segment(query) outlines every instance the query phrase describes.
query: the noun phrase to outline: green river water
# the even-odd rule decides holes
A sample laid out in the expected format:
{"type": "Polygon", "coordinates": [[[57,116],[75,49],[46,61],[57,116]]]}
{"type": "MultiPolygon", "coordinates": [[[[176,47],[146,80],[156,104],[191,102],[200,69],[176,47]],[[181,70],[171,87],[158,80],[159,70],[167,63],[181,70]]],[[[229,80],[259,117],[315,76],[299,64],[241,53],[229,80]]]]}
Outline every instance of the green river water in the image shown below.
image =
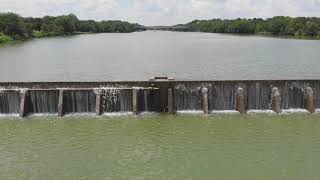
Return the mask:
{"type": "Polygon", "coordinates": [[[0,118],[0,180],[101,180],[114,179],[118,180],[137,179],[180,179],[184,180],[193,179],[232,179],[259,180],[268,179],[309,180],[320,179],[320,114],[310,115],[305,114],[285,115],[278,116],[265,114],[257,115],[225,115],[197,116],[189,115],[169,116],[163,115],[115,117],[67,117],[60,119],[53,117],[31,117],[24,119],[12,118],[0,118]]]}

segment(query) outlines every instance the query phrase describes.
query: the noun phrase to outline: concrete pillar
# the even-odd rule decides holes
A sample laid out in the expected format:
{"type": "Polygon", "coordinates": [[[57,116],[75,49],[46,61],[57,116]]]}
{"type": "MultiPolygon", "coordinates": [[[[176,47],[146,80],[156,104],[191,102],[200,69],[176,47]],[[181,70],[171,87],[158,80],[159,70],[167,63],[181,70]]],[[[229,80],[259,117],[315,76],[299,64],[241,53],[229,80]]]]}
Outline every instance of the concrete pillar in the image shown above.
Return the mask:
{"type": "Polygon", "coordinates": [[[314,103],[313,89],[311,87],[307,87],[305,90],[305,91],[304,95],[305,93],[306,103],[306,111],[307,109],[310,113],[314,113],[315,112],[314,103]]]}
{"type": "Polygon", "coordinates": [[[101,94],[101,90],[94,90],[94,92],[96,96],[96,116],[100,116],[102,113],[101,99],[102,95],[101,94]]]}
{"type": "Polygon", "coordinates": [[[275,113],[280,114],[282,112],[281,105],[281,96],[279,91],[277,87],[274,87],[272,90],[272,94],[271,96],[272,100],[271,104],[272,102],[272,109],[275,113]]]}
{"type": "Polygon", "coordinates": [[[133,95],[132,93],[133,101],[132,102],[133,114],[136,115],[138,114],[138,91],[140,90],[137,89],[133,89],[133,95]]]}
{"type": "Polygon", "coordinates": [[[174,89],[170,88],[168,90],[168,114],[173,114],[174,113],[173,104],[173,90],[174,89]]]}
{"type": "Polygon", "coordinates": [[[20,106],[19,115],[21,117],[25,117],[27,114],[27,108],[28,110],[27,103],[27,96],[28,90],[21,90],[20,93],[21,98],[20,102],[20,106]]]}
{"type": "Polygon", "coordinates": [[[243,88],[238,88],[237,92],[236,93],[236,109],[239,113],[240,111],[240,114],[246,114],[245,101],[244,91],[243,88]]]}
{"type": "Polygon", "coordinates": [[[64,90],[59,90],[59,94],[58,107],[58,117],[62,117],[64,113],[63,108],[63,104],[64,94],[64,90]]]}
{"type": "Polygon", "coordinates": [[[208,101],[208,90],[207,88],[203,88],[202,91],[202,99],[203,97],[202,102],[202,106],[204,114],[209,114],[209,109],[208,104],[209,106],[208,101]]]}

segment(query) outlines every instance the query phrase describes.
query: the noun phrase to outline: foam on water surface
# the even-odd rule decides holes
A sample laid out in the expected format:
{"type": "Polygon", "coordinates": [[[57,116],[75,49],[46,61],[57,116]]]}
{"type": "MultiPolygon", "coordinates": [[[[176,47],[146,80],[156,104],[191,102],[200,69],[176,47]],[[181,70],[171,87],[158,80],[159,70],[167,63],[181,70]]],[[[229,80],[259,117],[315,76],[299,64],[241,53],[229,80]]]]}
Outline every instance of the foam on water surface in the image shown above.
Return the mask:
{"type": "Polygon", "coordinates": [[[133,112],[112,112],[108,113],[103,113],[102,116],[116,117],[125,116],[132,116],[133,114],[133,112]]]}
{"type": "Polygon", "coordinates": [[[66,117],[71,117],[82,116],[86,116],[93,117],[97,115],[95,113],[87,112],[85,113],[68,113],[63,116],[66,117]]]}
{"type": "Polygon", "coordinates": [[[307,113],[311,113],[309,112],[305,109],[295,108],[297,109],[286,109],[282,110],[282,113],[280,114],[296,114],[307,113]]]}
{"type": "Polygon", "coordinates": [[[19,114],[8,114],[0,113],[0,118],[5,117],[19,117],[19,114]]]}
{"type": "Polygon", "coordinates": [[[28,116],[33,117],[49,117],[56,116],[57,118],[58,114],[59,113],[30,113],[32,114],[28,114],[28,116]]]}
{"type": "Polygon", "coordinates": [[[203,111],[197,110],[180,110],[175,113],[179,114],[203,114],[203,111]]]}
{"type": "Polygon", "coordinates": [[[276,114],[274,111],[270,110],[248,110],[247,113],[250,114],[276,114]]]}

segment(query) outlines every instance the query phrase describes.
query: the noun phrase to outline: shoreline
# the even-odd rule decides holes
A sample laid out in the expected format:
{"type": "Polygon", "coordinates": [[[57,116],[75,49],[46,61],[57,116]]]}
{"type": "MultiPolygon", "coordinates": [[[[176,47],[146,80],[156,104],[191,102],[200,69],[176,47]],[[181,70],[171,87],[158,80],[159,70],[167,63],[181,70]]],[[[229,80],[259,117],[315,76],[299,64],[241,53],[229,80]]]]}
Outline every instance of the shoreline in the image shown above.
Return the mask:
{"type": "MultiPolygon", "coordinates": [[[[239,33],[220,33],[212,32],[194,31],[184,31],[174,30],[169,32],[195,32],[199,33],[214,34],[226,35],[241,36],[247,36],[264,37],[277,38],[282,39],[286,39],[303,40],[320,40],[320,35],[319,37],[315,36],[303,36],[285,35],[279,35],[265,34],[257,33],[253,34],[239,33]]],[[[158,31],[170,31],[168,30],[155,30],[158,31]]],[[[153,30],[148,30],[151,31],[155,31],[153,30]]]]}
{"type": "Polygon", "coordinates": [[[91,32],[74,32],[76,33],[62,35],[44,36],[33,37],[25,39],[17,40],[12,40],[5,42],[0,42],[0,47],[4,45],[8,45],[13,44],[25,42],[36,39],[48,38],[65,37],[69,37],[78,35],[93,34],[97,34],[112,33],[116,33],[123,34],[128,33],[141,32],[139,31],[135,31],[131,32],[103,32],[99,33],[91,32]]]}
{"type": "MultiPolygon", "coordinates": [[[[223,35],[242,36],[252,36],[257,37],[274,38],[283,39],[302,40],[308,40],[315,41],[320,40],[320,37],[303,36],[295,37],[297,36],[283,35],[279,35],[259,34],[252,34],[232,33],[218,33],[210,32],[192,31],[173,31],[174,32],[196,32],[200,33],[217,34],[223,35]]],[[[114,33],[117,33],[122,34],[126,33],[143,32],[141,31],[134,31],[132,32],[104,32],[100,33],[88,32],[76,32],[72,34],[59,35],[53,36],[42,36],[34,37],[26,39],[18,40],[12,40],[5,42],[0,42],[0,47],[2,47],[4,45],[10,45],[18,43],[20,43],[35,39],[48,38],[63,37],[67,37],[79,35],[94,34],[114,33]]],[[[163,31],[172,32],[172,31],[162,30],[156,30],[159,31],[163,31]]],[[[148,31],[153,31],[151,30],[145,30],[148,31]]]]}

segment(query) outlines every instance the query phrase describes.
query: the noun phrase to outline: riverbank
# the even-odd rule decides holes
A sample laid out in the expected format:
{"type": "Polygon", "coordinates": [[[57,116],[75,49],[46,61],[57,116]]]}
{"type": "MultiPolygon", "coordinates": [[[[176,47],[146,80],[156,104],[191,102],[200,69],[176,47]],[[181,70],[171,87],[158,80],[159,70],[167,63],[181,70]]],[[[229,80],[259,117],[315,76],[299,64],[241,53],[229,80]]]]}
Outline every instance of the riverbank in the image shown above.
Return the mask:
{"type": "Polygon", "coordinates": [[[252,36],[259,37],[276,38],[285,39],[302,40],[320,40],[320,35],[318,36],[302,36],[286,35],[275,35],[268,33],[264,33],[248,34],[226,33],[218,33],[221,34],[228,34],[236,36],[252,36]]]}
{"type": "MultiPolygon", "coordinates": [[[[33,37],[25,39],[21,39],[17,40],[14,39],[9,36],[2,34],[0,34],[0,47],[3,46],[13,44],[25,42],[33,39],[47,38],[52,37],[58,37],[69,36],[78,35],[78,33],[71,34],[67,35],[56,35],[54,36],[50,35],[50,36],[43,34],[45,33],[39,32],[34,32],[33,37]]],[[[84,34],[86,33],[81,33],[84,34]]]]}
{"type": "Polygon", "coordinates": [[[115,32],[126,33],[138,31],[143,29],[142,25],[137,24],[133,24],[128,22],[122,21],[102,21],[84,20],[80,20],[73,14],[57,16],[47,16],[40,18],[26,17],[22,17],[18,14],[7,12],[9,13],[0,13],[0,43],[5,43],[16,40],[25,40],[35,38],[54,36],[59,36],[72,35],[81,32],[103,33],[104,32],[108,33],[115,32]]]}
{"type": "MultiPolygon", "coordinates": [[[[171,31],[180,32],[195,32],[200,33],[217,34],[225,35],[240,36],[250,36],[263,37],[276,38],[287,39],[304,40],[320,40],[320,35],[316,36],[308,36],[302,35],[298,36],[292,35],[274,35],[270,33],[232,33],[214,32],[197,31],[193,31],[183,30],[185,31],[177,30],[172,30],[171,31]]],[[[163,31],[169,31],[171,30],[162,30],[163,31]]]]}
{"type": "Polygon", "coordinates": [[[90,179],[271,179],[275,180],[290,179],[319,179],[320,175],[318,170],[320,159],[319,155],[320,143],[320,115],[295,115],[282,116],[266,115],[252,115],[248,116],[232,115],[222,115],[201,117],[197,116],[183,116],[107,117],[96,118],[84,117],[67,117],[60,119],[56,118],[32,117],[25,120],[17,119],[0,119],[0,156],[1,160],[0,179],[30,179],[34,180],[51,179],[67,180],[90,179]]]}
{"type": "Polygon", "coordinates": [[[5,43],[9,43],[13,41],[13,37],[12,39],[11,37],[6,35],[2,33],[0,33],[0,44],[5,43]]]}
{"type": "MultiPolygon", "coordinates": [[[[40,32],[34,32],[34,37],[32,38],[21,40],[15,40],[9,36],[3,35],[0,34],[0,47],[3,45],[13,44],[23,42],[34,39],[48,38],[53,37],[51,38],[58,37],[65,37],[78,35],[91,34],[100,34],[102,33],[86,32],[76,32],[71,34],[59,35],[45,35],[44,33],[40,32]]],[[[250,36],[261,37],[276,38],[285,39],[304,40],[320,40],[320,36],[314,37],[307,36],[303,36],[295,37],[297,36],[279,35],[274,35],[262,33],[256,34],[246,34],[226,33],[213,33],[216,34],[226,35],[237,36],[250,36]]],[[[198,32],[201,33],[206,33],[210,34],[210,32],[198,32]]],[[[112,32],[115,33],[123,33],[121,32],[112,32]]],[[[133,31],[136,32],[141,32],[139,31],[133,31]]],[[[188,31],[183,31],[186,32],[190,32],[188,31]]],[[[132,32],[127,32],[130,33],[134,33],[132,32]]],[[[177,32],[182,32],[180,31],[179,31],[177,32]]]]}
{"type": "Polygon", "coordinates": [[[224,33],[247,34],[258,34],[280,36],[286,36],[293,37],[297,39],[320,39],[320,23],[319,18],[315,17],[293,17],[277,16],[272,18],[262,19],[263,18],[243,19],[240,18],[236,19],[222,19],[200,20],[196,20],[186,24],[164,27],[157,27],[163,29],[168,29],[178,31],[203,32],[216,33],[224,33]]]}
{"type": "MultiPolygon", "coordinates": [[[[62,37],[66,37],[79,35],[92,34],[100,34],[102,33],[86,32],[75,32],[71,34],[57,35],[48,35],[42,32],[41,32],[38,31],[33,33],[33,37],[32,38],[17,40],[15,40],[9,36],[7,36],[5,35],[0,33],[0,48],[3,45],[5,45],[18,43],[25,42],[34,39],[49,38],[62,37]]],[[[111,32],[114,33],[124,33],[122,32],[111,32]]],[[[134,33],[132,32],[125,32],[128,33],[134,33]]],[[[138,31],[133,31],[136,32],[138,31]]]]}

